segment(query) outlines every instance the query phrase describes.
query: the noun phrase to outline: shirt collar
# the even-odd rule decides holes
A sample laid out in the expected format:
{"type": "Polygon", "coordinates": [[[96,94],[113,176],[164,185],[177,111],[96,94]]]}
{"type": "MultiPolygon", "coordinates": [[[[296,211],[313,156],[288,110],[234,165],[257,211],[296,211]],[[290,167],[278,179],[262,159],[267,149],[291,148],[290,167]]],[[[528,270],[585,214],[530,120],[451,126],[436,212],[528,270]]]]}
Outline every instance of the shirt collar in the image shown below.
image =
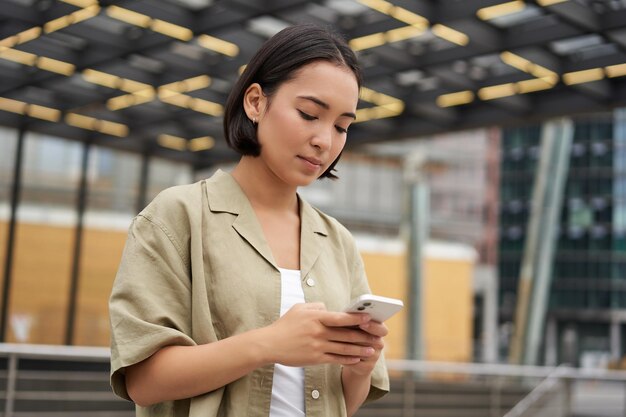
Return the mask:
{"type": "MultiPolygon", "coordinates": [[[[260,225],[247,197],[232,175],[219,169],[207,182],[206,190],[209,209],[214,212],[227,212],[237,216],[234,220],[232,226],[247,241],[269,262],[276,267],[273,257],[265,239],[260,225]]],[[[298,195],[300,206],[301,228],[301,263],[302,277],[306,275],[318,257],[323,245],[321,240],[329,234],[327,228],[320,213],[298,195]]]]}

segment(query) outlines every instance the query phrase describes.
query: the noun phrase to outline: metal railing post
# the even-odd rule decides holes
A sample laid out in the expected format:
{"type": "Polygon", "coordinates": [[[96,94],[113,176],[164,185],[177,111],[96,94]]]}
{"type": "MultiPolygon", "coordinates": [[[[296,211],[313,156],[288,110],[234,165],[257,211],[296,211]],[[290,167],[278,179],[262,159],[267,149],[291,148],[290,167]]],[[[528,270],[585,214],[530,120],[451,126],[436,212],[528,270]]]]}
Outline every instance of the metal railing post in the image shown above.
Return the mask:
{"type": "Polygon", "coordinates": [[[4,417],[13,417],[15,396],[17,376],[18,370],[18,353],[9,354],[8,363],[7,383],[5,403],[4,417]]]}

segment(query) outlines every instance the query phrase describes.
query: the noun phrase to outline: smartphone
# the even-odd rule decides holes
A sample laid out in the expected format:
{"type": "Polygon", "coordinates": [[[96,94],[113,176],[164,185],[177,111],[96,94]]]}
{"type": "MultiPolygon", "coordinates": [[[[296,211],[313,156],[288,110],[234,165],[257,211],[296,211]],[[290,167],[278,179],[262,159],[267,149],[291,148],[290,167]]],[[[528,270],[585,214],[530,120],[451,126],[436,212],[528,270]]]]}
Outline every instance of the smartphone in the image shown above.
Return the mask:
{"type": "Polygon", "coordinates": [[[364,294],[351,302],[344,312],[359,313],[365,313],[369,314],[372,320],[382,323],[402,309],[403,305],[402,300],[368,294],[364,294]]]}

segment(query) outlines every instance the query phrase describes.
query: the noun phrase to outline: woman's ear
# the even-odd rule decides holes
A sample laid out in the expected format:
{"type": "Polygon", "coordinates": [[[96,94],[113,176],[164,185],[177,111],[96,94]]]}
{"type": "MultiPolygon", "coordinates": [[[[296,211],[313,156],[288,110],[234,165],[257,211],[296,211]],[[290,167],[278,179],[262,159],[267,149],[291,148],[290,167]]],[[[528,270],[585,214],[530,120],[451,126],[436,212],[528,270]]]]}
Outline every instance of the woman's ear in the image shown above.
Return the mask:
{"type": "Polygon", "coordinates": [[[259,83],[252,83],[246,90],[244,94],[243,103],[244,109],[249,119],[256,123],[261,117],[265,108],[266,101],[266,97],[263,93],[262,88],[259,83]]]}

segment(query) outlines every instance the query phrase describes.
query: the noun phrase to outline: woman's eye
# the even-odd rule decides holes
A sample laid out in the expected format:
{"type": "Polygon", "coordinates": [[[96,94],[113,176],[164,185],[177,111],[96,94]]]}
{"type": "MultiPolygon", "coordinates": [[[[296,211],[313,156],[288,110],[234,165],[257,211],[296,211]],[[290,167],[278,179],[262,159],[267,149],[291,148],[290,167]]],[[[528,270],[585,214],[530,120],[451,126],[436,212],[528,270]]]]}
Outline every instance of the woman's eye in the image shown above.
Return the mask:
{"type": "Polygon", "coordinates": [[[313,116],[312,116],[302,111],[298,110],[298,111],[303,119],[311,121],[311,120],[315,120],[318,118],[313,116]]]}
{"type": "Polygon", "coordinates": [[[343,128],[339,126],[335,126],[336,130],[340,133],[347,133],[348,129],[347,128],[343,128]]]}

